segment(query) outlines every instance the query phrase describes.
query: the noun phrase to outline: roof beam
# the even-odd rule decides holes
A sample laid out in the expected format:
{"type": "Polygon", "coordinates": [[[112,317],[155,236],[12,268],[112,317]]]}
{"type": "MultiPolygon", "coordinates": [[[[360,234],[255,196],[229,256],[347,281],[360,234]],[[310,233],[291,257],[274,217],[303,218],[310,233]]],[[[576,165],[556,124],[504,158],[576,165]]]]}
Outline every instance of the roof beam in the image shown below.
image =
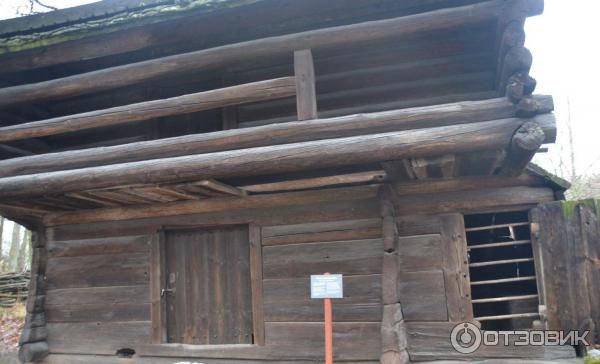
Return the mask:
{"type": "MultiPolygon", "coordinates": [[[[159,159],[105,166],[4,178],[0,178],[0,198],[17,197],[21,198],[44,195],[55,195],[86,190],[133,184],[180,182],[202,179],[271,174],[357,164],[370,163],[408,158],[472,152],[506,147],[510,145],[513,135],[525,122],[521,119],[512,118],[484,122],[396,132],[306,142],[159,159]]],[[[544,133],[547,142],[553,142],[556,134],[556,123],[553,115],[547,114],[534,118],[544,133]]]]}
{"type": "Polygon", "coordinates": [[[33,101],[63,98],[117,88],[176,73],[180,73],[204,69],[212,69],[257,58],[281,55],[303,49],[315,49],[359,43],[392,37],[396,38],[412,34],[453,28],[499,18],[513,1],[494,0],[487,2],[464,6],[439,10],[396,18],[322,29],[287,35],[273,37],[228,45],[124,65],[37,83],[10,87],[0,90],[0,107],[33,101]]]}
{"type": "MultiPolygon", "coordinates": [[[[469,123],[514,117],[517,107],[505,98],[498,98],[481,101],[472,101],[363,114],[300,122],[282,123],[209,133],[199,134],[106,147],[46,154],[0,161],[0,177],[30,174],[95,166],[136,161],[148,159],[174,157],[190,154],[196,154],[262,146],[359,135],[450,125],[460,123],[469,123]]],[[[548,96],[534,96],[541,114],[552,111],[552,98],[548,96]]]]}

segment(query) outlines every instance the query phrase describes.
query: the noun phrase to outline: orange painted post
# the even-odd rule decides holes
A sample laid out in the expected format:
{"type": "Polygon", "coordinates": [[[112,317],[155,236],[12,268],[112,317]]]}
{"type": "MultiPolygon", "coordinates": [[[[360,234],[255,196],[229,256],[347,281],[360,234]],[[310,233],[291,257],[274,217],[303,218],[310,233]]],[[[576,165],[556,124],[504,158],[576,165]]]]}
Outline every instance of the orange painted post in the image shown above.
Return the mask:
{"type": "Polygon", "coordinates": [[[343,276],[340,274],[336,274],[332,275],[328,273],[324,273],[323,275],[311,275],[311,299],[323,299],[324,309],[324,319],[325,323],[324,327],[325,345],[325,364],[333,364],[333,324],[332,299],[340,299],[344,298],[343,291],[343,276]]]}
{"type": "Polygon", "coordinates": [[[325,364],[333,364],[333,348],[332,325],[332,302],[330,298],[324,298],[324,307],[325,329],[325,364]]]}

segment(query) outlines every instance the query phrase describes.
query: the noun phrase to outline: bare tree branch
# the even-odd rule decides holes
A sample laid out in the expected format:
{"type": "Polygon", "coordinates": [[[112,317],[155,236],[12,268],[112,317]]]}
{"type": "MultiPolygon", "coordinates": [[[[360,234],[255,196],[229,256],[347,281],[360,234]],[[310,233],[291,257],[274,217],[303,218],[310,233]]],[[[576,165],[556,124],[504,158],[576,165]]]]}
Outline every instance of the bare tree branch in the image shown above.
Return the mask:
{"type": "MultiPolygon", "coordinates": [[[[42,3],[41,1],[37,0],[30,0],[30,2],[51,10],[58,10],[58,8],[48,5],[42,3]]],[[[33,4],[32,3],[32,8],[33,8],[33,4]]]]}

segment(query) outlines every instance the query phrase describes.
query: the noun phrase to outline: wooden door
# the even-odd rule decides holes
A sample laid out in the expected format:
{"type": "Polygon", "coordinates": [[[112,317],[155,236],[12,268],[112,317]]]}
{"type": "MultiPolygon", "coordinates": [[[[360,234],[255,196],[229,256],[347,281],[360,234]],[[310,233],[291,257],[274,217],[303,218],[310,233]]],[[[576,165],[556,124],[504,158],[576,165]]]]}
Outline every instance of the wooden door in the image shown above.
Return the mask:
{"type": "Polygon", "coordinates": [[[232,227],[204,230],[175,230],[165,232],[165,267],[167,292],[165,292],[166,310],[167,341],[171,343],[180,343],[201,345],[216,344],[247,344],[253,342],[252,305],[249,253],[249,235],[247,226],[232,227]]]}

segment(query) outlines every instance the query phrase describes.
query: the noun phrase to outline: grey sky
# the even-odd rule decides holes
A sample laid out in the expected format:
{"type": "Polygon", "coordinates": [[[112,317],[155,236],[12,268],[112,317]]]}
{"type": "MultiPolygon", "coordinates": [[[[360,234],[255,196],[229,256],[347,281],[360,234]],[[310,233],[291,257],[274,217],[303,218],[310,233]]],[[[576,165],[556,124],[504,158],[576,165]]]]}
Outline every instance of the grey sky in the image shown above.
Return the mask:
{"type": "Polygon", "coordinates": [[[550,146],[550,153],[536,156],[535,161],[554,172],[560,163],[561,155],[568,165],[569,155],[568,135],[566,123],[569,113],[569,104],[572,124],[577,173],[582,174],[600,173],[600,129],[598,108],[599,102],[597,89],[600,84],[600,73],[596,70],[600,62],[600,49],[597,38],[600,33],[600,23],[597,18],[600,11],[600,0],[546,0],[546,9],[541,16],[529,18],[526,25],[527,40],[526,45],[533,53],[534,61],[531,75],[538,80],[538,86],[535,92],[542,94],[551,94],[554,98],[559,131],[558,143],[550,146]]]}

